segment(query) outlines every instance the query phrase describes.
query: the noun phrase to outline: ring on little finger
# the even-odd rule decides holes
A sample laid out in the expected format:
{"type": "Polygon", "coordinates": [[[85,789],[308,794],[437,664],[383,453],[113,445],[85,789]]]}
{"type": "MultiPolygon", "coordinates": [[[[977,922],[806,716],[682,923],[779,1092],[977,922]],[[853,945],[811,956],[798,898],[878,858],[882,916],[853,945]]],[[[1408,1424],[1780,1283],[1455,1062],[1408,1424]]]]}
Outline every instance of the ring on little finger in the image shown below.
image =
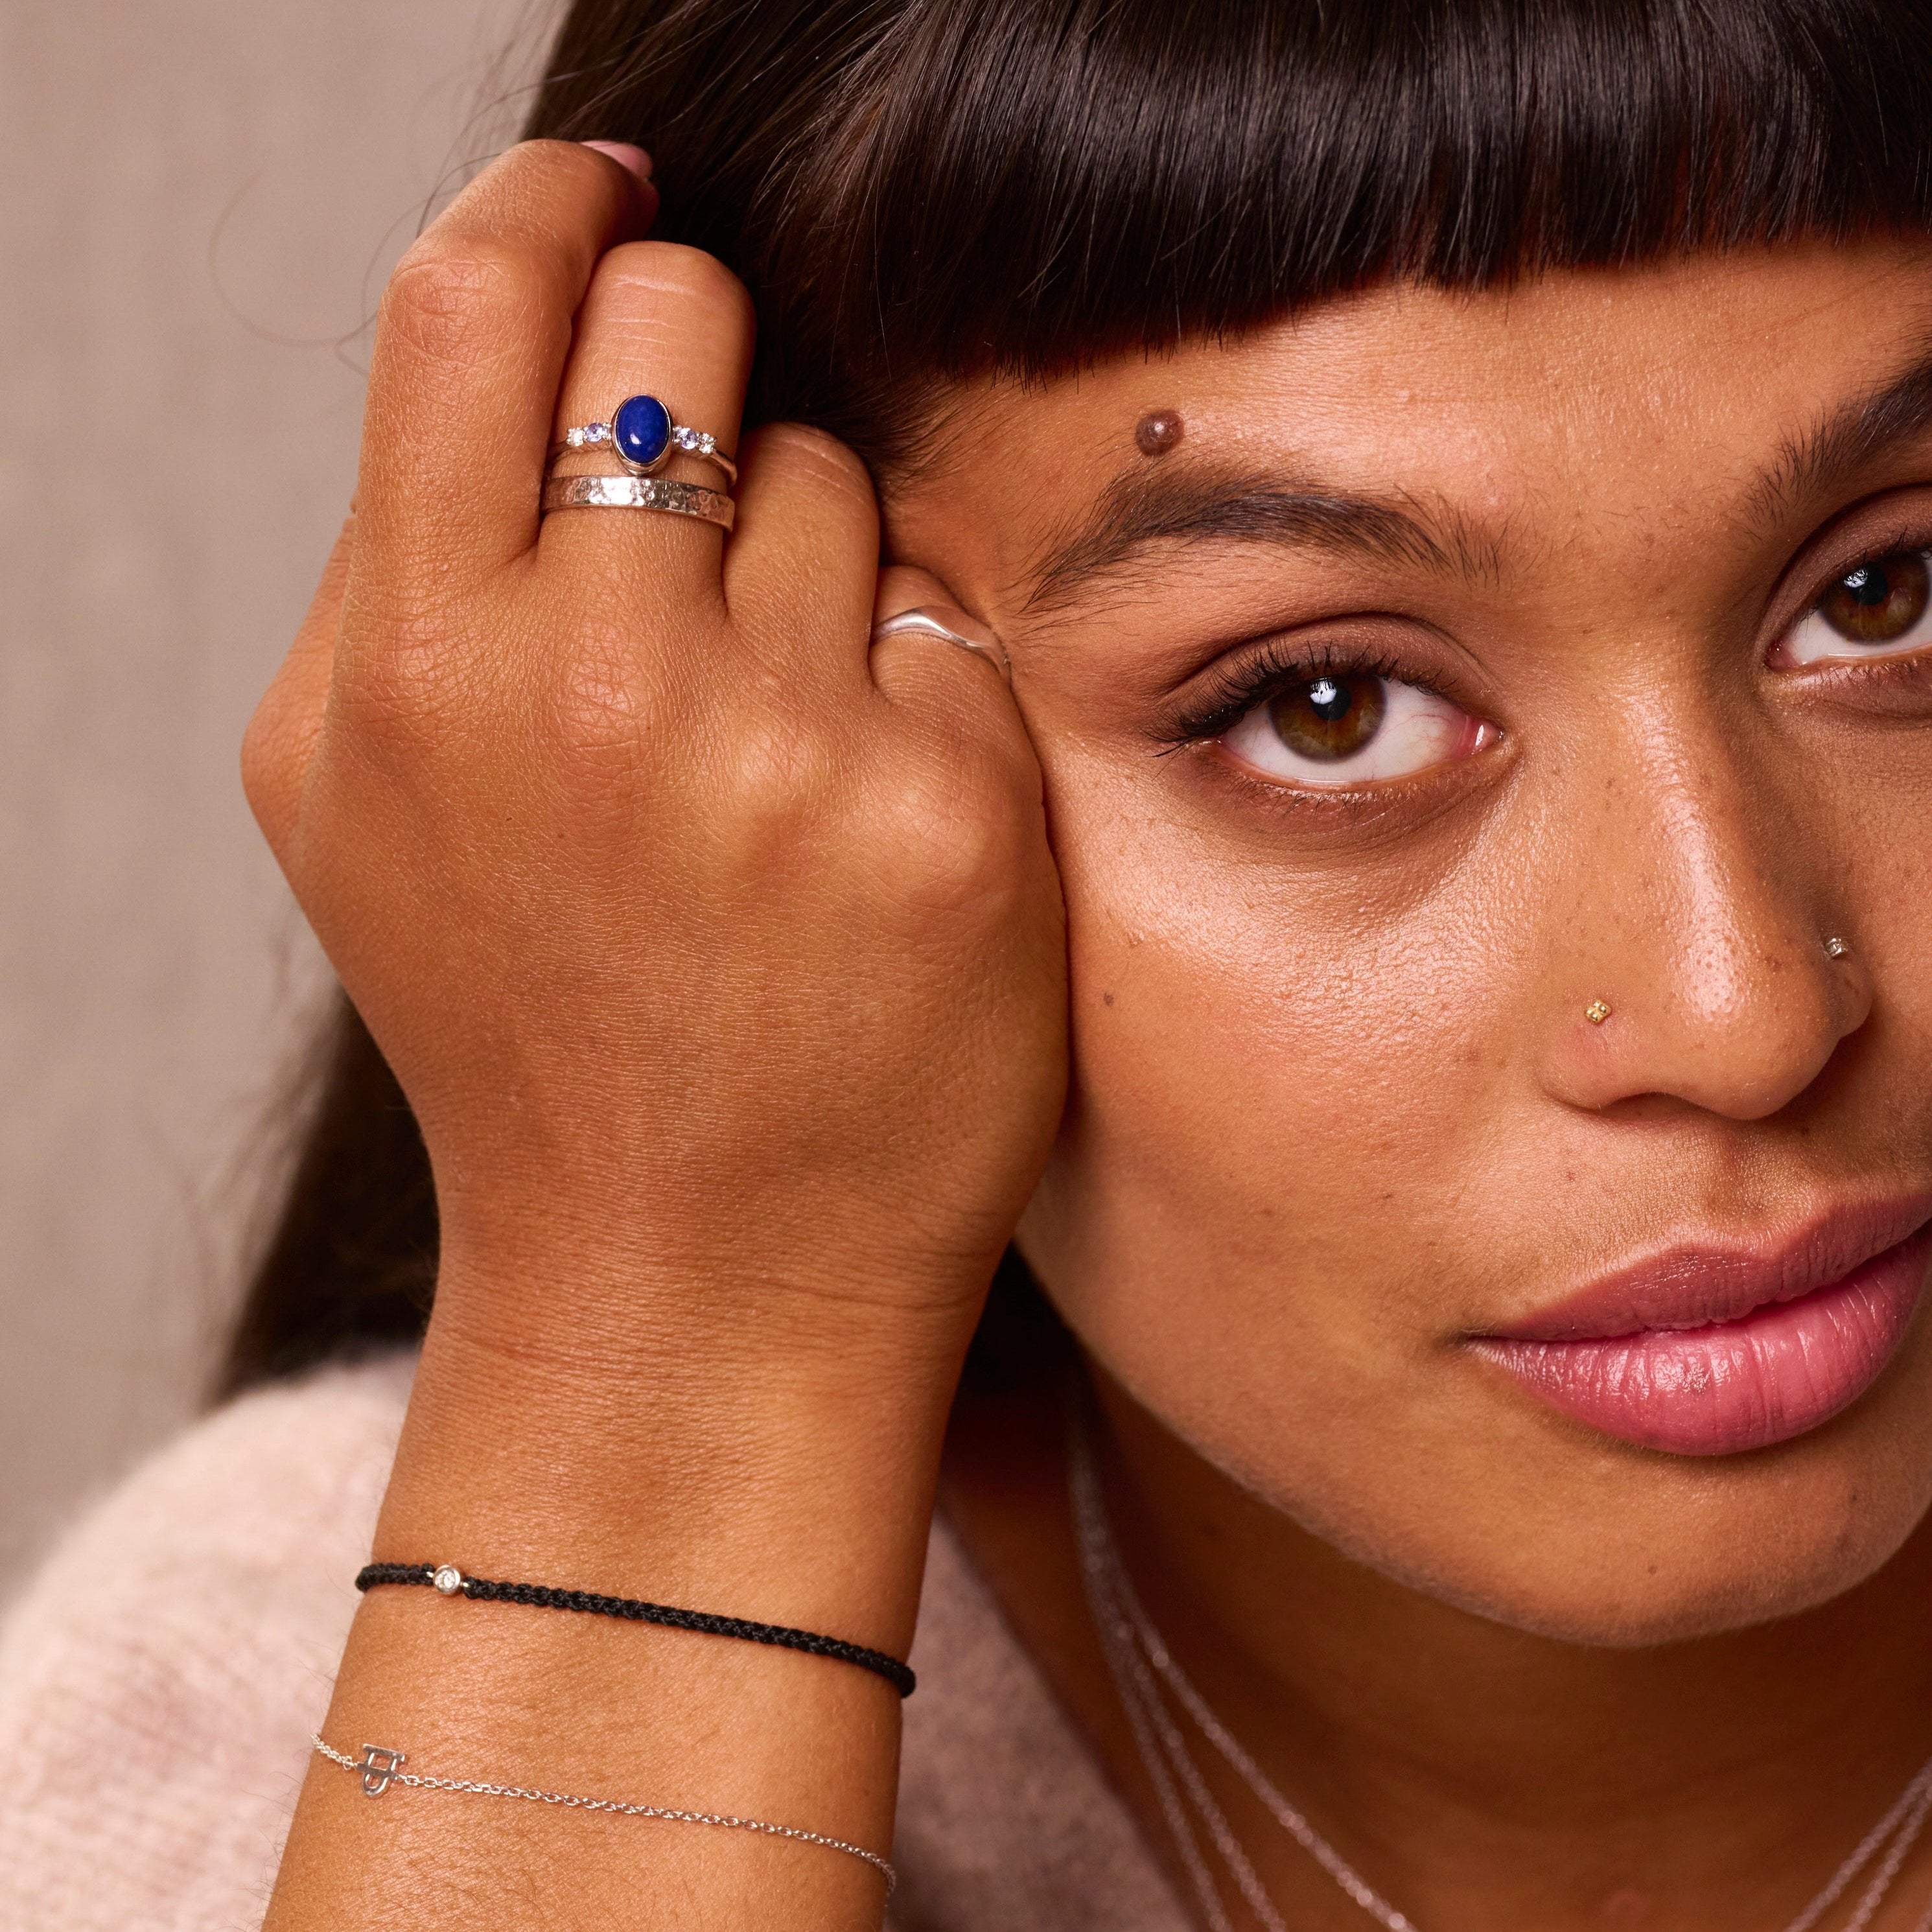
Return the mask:
{"type": "Polygon", "coordinates": [[[1010,682],[1010,664],[1004,647],[992,631],[966,614],[947,607],[942,615],[934,608],[920,607],[900,612],[875,624],[872,633],[873,644],[904,634],[934,638],[974,652],[986,658],[1010,682]]]}
{"type": "Polygon", "coordinates": [[[609,451],[631,475],[646,475],[657,470],[676,452],[715,464],[725,476],[728,488],[736,487],[738,472],[734,461],[720,451],[714,434],[676,422],[668,406],[656,397],[642,393],[627,398],[612,412],[609,419],[570,428],[549,454],[553,464],[563,454],[584,451],[609,451]]]}

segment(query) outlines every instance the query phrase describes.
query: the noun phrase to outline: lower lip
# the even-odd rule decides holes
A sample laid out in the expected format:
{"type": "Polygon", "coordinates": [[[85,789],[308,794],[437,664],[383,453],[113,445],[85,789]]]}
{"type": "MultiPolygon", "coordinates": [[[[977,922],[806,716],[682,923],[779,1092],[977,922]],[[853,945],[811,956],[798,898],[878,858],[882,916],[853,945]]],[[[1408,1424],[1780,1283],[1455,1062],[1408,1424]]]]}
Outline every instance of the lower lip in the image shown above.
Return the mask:
{"type": "Polygon", "coordinates": [[[1646,1330],[1615,1336],[1552,1341],[1485,1337],[1476,1348],[1550,1406],[1606,1433],[1642,1446],[1682,1455],[1718,1456],[1766,1447],[1808,1432],[1855,1402],[1878,1378],[1900,1342],[1924,1288],[1932,1254],[1932,1228],[1928,1228],[1838,1281],[1788,1302],[1767,1305],[1736,1321],[1683,1330],[1646,1330]]]}

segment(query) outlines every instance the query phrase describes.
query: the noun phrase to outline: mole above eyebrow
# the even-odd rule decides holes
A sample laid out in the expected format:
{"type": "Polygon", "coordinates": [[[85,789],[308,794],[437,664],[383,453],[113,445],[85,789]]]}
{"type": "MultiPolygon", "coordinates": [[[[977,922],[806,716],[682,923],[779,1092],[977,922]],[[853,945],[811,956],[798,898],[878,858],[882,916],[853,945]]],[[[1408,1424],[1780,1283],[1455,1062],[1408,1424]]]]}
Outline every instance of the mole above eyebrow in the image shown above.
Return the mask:
{"type": "Polygon", "coordinates": [[[1184,433],[1184,423],[1178,411],[1170,409],[1156,409],[1142,416],[1136,425],[1133,437],[1137,447],[1145,456],[1159,456],[1169,452],[1179,444],[1184,433]]]}

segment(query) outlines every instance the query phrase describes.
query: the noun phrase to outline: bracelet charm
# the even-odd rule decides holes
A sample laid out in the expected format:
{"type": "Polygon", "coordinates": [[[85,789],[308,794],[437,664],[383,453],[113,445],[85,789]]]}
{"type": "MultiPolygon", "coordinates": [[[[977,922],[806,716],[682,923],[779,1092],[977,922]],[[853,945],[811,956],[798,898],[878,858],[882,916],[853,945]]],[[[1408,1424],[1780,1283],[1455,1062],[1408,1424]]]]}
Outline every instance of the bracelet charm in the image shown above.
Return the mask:
{"type": "Polygon", "coordinates": [[[381,1796],[400,1772],[400,1768],[406,1760],[404,1753],[364,1742],[361,1760],[353,1761],[350,1768],[360,1771],[364,1795],[373,1798],[381,1796]]]}
{"type": "Polygon", "coordinates": [[[402,1770],[407,1755],[400,1750],[364,1744],[359,1759],[333,1748],[316,1732],[310,1737],[315,1752],[359,1776],[365,1796],[380,1798],[392,1783],[411,1789],[513,1799],[589,1811],[756,1833],[834,1850],[864,1862],[884,1876],[888,1899],[896,1886],[896,1870],[885,1858],[865,1847],[829,1834],[742,1816],[605,1799],[479,1780],[434,1776],[402,1770]]]}

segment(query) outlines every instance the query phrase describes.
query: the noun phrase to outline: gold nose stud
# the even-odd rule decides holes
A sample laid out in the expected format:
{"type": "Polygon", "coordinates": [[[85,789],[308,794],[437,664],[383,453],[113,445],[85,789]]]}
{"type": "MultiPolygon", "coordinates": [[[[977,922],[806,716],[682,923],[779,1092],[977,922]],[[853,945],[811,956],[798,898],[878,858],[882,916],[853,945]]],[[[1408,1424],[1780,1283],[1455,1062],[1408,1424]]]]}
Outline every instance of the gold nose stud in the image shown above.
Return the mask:
{"type": "Polygon", "coordinates": [[[1611,1009],[1608,1004],[1600,999],[1592,1002],[1585,1010],[1585,1017],[1592,1025],[1601,1025],[1611,1015],[1611,1009]]]}

